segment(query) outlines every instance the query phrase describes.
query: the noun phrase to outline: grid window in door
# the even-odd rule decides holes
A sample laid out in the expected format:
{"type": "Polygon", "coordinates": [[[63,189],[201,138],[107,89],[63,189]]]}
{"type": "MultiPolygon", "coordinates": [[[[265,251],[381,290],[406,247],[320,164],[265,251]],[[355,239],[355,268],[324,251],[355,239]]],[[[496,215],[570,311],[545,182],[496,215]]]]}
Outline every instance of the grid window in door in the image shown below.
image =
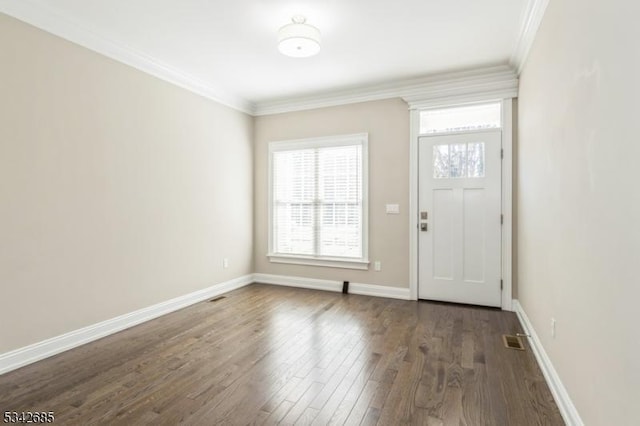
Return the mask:
{"type": "Polygon", "coordinates": [[[485,142],[471,142],[473,143],[453,144],[438,144],[433,146],[433,170],[434,178],[480,178],[485,177],[485,142]]]}

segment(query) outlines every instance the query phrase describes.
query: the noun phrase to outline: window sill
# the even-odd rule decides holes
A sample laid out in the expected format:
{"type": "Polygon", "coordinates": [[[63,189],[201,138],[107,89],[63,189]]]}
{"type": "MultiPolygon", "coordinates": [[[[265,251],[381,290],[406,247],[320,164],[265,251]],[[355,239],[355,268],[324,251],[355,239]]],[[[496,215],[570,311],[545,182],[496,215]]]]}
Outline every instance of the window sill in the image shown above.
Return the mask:
{"type": "Polygon", "coordinates": [[[272,263],[281,263],[301,265],[341,268],[363,270],[368,270],[370,261],[361,259],[350,259],[325,257],[321,258],[302,256],[275,254],[268,254],[267,256],[272,263]]]}

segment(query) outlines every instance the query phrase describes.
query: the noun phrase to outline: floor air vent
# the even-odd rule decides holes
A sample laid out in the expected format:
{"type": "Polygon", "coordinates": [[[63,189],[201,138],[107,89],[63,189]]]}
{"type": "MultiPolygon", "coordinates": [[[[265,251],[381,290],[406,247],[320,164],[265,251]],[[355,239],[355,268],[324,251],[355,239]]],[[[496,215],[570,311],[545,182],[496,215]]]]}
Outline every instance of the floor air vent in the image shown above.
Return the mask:
{"type": "Polygon", "coordinates": [[[208,301],[210,302],[216,302],[225,298],[227,297],[225,296],[219,296],[214,298],[210,300],[208,301]]]}
{"type": "Polygon", "coordinates": [[[512,335],[503,335],[503,341],[506,348],[507,348],[524,351],[525,349],[521,337],[512,335]]]}

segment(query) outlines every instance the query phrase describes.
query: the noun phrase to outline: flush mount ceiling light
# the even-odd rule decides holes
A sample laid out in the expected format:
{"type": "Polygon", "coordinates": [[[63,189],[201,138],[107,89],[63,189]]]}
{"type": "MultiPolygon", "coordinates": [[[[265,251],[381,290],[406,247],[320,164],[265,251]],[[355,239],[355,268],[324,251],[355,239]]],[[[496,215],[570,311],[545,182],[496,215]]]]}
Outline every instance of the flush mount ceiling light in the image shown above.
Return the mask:
{"type": "Polygon", "coordinates": [[[297,15],[292,18],[292,23],[284,26],[279,30],[279,43],[278,47],[280,52],[287,56],[299,58],[312,56],[318,53],[320,49],[320,31],[315,27],[305,23],[307,18],[297,15]]]}

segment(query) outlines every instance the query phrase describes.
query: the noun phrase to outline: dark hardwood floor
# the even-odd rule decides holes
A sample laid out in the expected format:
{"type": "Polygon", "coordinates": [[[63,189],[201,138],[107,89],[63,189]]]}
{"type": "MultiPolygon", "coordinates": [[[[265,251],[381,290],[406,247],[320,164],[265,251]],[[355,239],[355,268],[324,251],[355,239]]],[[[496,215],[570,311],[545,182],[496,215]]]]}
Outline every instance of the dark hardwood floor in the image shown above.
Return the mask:
{"type": "Polygon", "coordinates": [[[0,411],[55,411],[56,424],[151,424],[242,425],[246,424],[483,425],[560,425],[564,423],[528,346],[526,352],[504,348],[501,335],[521,331],[515,314],[490,309],[425,302],[413,302],[255,284],[227,294],[217,302],[203,302],[92,343],[0,376],[0,411]]]}

